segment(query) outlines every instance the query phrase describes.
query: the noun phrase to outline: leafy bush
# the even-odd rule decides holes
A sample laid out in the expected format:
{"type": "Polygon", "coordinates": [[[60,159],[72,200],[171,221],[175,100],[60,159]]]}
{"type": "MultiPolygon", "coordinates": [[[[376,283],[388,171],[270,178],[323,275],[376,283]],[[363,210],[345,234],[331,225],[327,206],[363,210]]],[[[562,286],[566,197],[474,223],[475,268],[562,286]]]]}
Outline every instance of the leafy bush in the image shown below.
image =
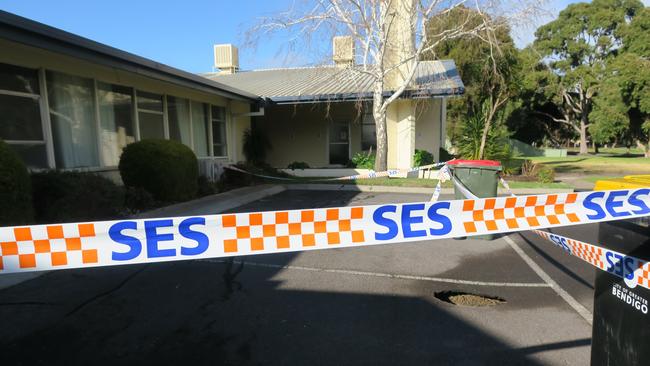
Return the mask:
{"type": "Polygon", "coordinates": [[[360,152],[354,155],[352,159],[352,163],[356,168],[365,169],[374,169],[375,163],[375,154],[371,153],[360,152]]]}
{"type": "Polygon", "coordinates": [[[310,168],[308,164],[305,162],[304,162],[295,161],[290,164],[289,164],[287,168],[290,169],[294,170],[297,169],[308,169],[310,168]]]}
{"type": "Polygon", "coordinates": [[[426,165],[433,164],[434,162],[434,155],[429,152],[428,151],[415,149],[415,152],[413,157],[414,167],[418,167],[426,165]]]}
{"type": "Polygon", "coordinates": [[[194,198],[197,192],[198,172],[198,163],[196,157],[190,148],[178,142],[167,140],[148,139],[130,144],[125,147],[121,156],[119,164],[120,173],[125,186],[130,187],[143,188],[152,195],[155,200],[166,202],[182,201],[194,198]]]}
{"type": "Polygon", "coordinates": [[[445,149],[444,148],[440,148],[439,151],[440,161],[443,162],[445,162],[453,159],[456,158],[445,149]]]}
{"type": "MultiPolygon", "coordinates": [[[[481,109],[474,111],[464,122],[461,128],[461,134],[457,143],[460,156],[464,159],[480,159],[479,153],[484,128],[488,112],[489,102],[485,101],[481,109]]],[[[484,154],[483,158],[492,160],[505,161],[512,159],[514,154],[511,147],[508,142],[509,133],[506,128],[495,119],[488,133],[484,149],[484,154]]]]}
{"type": "Polygon", "coordinates": [[[113,219],[120,217],[125,213],[123,189],[110,180],[96,174],[72,172],[50,171],[31,174],[35,216],[38,223],[81,221],[113,219]]]}
{"type": "Polygon", "coordinates": [[[541,183],[553,183],[555,180],[555,174],[554,169],[548,166],[541,166],[538,171],[537,176],[537,180],[541,183]]]}
{"type": "Polygon", "coordinates": [[[157,202],[150,193],[143,188],[139,187],[125,187],[125,205],[128,210],[133,214],[151,209],[157,207],[162,205],[157,202]]]}
{"type": "Polygon", "coordinates": [[[243,152],[246,158],[247,162],[257,164],[265,162],[267,153],[272,147],[272,146],[268,137],[264,131],[257,128],[249,128],[244,131],[243,138],[243,152]]]}
{"type": "Polygon", "coordinates": [[[218,183],[211,182],[208,178],[202,175],[198,179],[198,187],[197,196],[202,197],[218,193],[220,191],[218,183]]]}
{"type": "Polygon", "coordinates": [[[32,197],[30,177],[26,167],[20,158],[5,142],[0,140],[0,225],[5,226],[31,223],[33,218],[32,197]]]}

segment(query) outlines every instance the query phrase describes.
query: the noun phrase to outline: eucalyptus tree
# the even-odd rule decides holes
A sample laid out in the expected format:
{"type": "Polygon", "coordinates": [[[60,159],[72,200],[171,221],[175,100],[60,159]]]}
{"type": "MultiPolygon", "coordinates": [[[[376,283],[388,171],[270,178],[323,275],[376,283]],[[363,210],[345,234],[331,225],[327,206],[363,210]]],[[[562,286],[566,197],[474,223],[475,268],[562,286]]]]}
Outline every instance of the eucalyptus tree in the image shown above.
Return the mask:
{"type": "Polygon", "coordinates": [[[590,3],[580,3],[572,4],[562,11],[557,19],[539,28],[536,32],[534,47],[541,55],[547,65],[557,76],[557,95],[556,102],[563,115],[554,117],[553,120],[570,125],[580,137],[580,154],[588,153],[588,134],[590,123],[590,116],[597,91],[606,74],[607,62],[618,54],[623,44],[623,29],[644,6],[639,0],[594,0],[590,3]]]}

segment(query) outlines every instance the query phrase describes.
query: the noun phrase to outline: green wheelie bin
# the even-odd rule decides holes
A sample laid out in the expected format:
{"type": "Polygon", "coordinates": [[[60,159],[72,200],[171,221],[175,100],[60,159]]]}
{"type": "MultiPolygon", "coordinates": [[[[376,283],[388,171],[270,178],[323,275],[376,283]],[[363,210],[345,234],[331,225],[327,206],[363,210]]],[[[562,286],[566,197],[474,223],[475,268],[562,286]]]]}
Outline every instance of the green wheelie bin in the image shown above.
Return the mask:
{"type": "MultiPolygon", "coordinates": [[[[480,198],[496,197],[499,180],[499,175],[502,170],[502,166],[500,162],[491,160],[452,160],[447,163],[450,173],[452,181],[455,180],[468,189],[471,193],[480,198]]],[[[464,199],[466,198],[461,189],[454,183],[455,199],[464,199]]],[[[471,237],[489,240],[493,239],[495,235],[489,235],[477,236],[471,237]]]]}

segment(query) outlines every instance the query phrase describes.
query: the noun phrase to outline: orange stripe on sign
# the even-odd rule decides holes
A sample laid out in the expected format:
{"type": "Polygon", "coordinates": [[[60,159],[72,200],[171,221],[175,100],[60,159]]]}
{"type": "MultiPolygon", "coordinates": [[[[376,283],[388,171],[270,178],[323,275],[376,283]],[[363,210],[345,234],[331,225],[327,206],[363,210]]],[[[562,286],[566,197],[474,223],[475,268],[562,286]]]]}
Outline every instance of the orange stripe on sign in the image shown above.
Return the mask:
{"type": "Polygon", "coordinates": [[[79,224],[78,227],[79,231],[79,235],[82,237],[95,237],[94,224],[79,224]]]}
{"type": "Polygon", "coordinates": [[[310,210],[306,210],[308,211],[302,211],[301,214],[301,222],[310,222],[314,221],[314,211],[310,210]]]}
{"type": "Polygon", "coordinates": [[[504,219],[504,211],[506,210],[502,209],[504,208],[494,209],[494,218],[497,220],[504,219]]]}
{"type": "Polygon", "coordinates": [[[474,222],[465,222],[464,225],[466,232],[471,233],[473,233],[477,231],[476,226],[474,222]]]}
{"type": "Polygon", "coordinates": [[[331,221],[336,220],[338,220],[339,216],[339,210],[337,209],[328,209],[326,212],[326,219],[331,221]]]}
{"type": "Polygon", "coordinates": [[[474,209],[474,201],[472,200],[465,200],[463,203],[463,211],[473,211],[474,209]]]}
{"type": "Polygon", "coordinates": [[[262,225],[263,221],[262,214],[260,213],[249,214],[249,224],[252,225],[262,225]]]}
{"type": "Polygon", "coordinates": [[[519,226],[516,219],[506,219],[506,222],[509,228],[511,229],[515,229],[519,227],[519,226]]]}
{"type": "Polygon", "coordinates": [[[515,197],[511,197],[506,199],[505,208],[514,208],[516,205],[517,200],[515,197]]]}
{"type": "Polygon", "coordinates": [[[290,241],[289,236],[278,236],[276,242],[278,250],[279,249],[288,249],[290,246],[290,241]]]}
{"type": "Polygon", "coordinates": [[[538,216],[544,216],[545,214],[545,206],[535,206],[535,215],[538,216]]]}
{"type": "Polygon", "coordinates": [[[224,252],[229,253],[233,253],[238,251],[238,247],[237,240],[235,239],[226,239],[228,240],[224,240],[224,252]]]}
{"type": "Polygon", "coordinates": [[[537,197],[535,196],[530,196],[526,198],[525,206],[527,207],[531,206],[535,206],[537,201],[537,197]]]}
{"type": "Polygon", "coordinates": [[[557,201],[558,196],[556,195],[549,195],[546,200],[546,205],[552,205],[556,203],[557,201]]]}
{"type": "Polygon", "coordinates": [[[14,233],[16,241],[31,241],[32,237],[30,228],[14,228],[14,233]]]}
{"type": "Polygon", "coordinates": [[[477,211],[473,211],[473,220],[476,221],[483,221],[484,219],[484,211],[478,210],[477,211]]]}
{"type": "Polygon", "coordinates": [[[577,198],[577,194],[573,193],[567,195],[566,203],[575,203],[577,198]]]}
{"type": "Polygon", "coordinates": [[[355,207],[351,209],[351,219],[362,219],[363,217],[363,208],[361,207],[355,207]]]}

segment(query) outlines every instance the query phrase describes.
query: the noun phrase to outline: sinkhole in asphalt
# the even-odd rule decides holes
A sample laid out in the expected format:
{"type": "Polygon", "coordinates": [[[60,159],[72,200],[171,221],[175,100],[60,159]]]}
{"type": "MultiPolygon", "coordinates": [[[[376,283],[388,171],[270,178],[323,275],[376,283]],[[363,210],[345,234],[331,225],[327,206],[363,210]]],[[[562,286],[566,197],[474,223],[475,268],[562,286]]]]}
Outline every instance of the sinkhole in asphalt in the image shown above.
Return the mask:
{"type": "Polygon", "coordinates": [[[499,304],[506,303],[506,300],[495,296],[491,296],[487,295],[456,291],[441,291],[434,293],[434,297],[444,302],[456,305],[477,307],[494,306],[499,304]]]}

